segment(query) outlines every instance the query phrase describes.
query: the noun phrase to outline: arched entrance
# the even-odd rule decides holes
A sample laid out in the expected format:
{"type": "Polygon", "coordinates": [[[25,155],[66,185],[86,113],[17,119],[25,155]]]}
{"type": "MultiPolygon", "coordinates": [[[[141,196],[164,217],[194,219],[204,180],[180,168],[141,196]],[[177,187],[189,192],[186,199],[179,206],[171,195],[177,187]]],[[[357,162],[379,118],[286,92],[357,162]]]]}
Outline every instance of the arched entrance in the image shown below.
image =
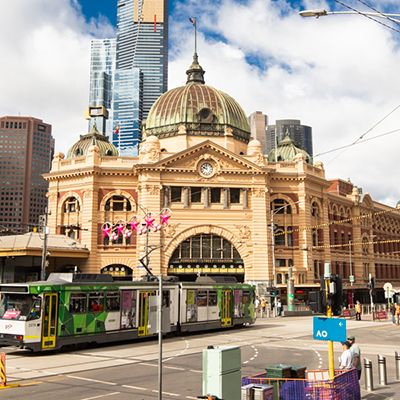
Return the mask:
{"type": "Polygon", "coordinates": [[[178,245],[170,258],[168,265],[168,275],[178,276],[180,280],[193,281],[200,275],[204,275],[235,276],[239,282],[244,282],[244,262],[235,246],[231,242],[224,238],[215,234],[211,234],[201,233],[187,238],[178,245]]]}
{"type": "Polygon", "coordinates": [[[101,273],[104,274],[108,274],[113,276],[114,280],[127,280],[131,281],[133,272],[131,268],[125,265],[121,264],[111,264],[101,269],[101,273]]]}

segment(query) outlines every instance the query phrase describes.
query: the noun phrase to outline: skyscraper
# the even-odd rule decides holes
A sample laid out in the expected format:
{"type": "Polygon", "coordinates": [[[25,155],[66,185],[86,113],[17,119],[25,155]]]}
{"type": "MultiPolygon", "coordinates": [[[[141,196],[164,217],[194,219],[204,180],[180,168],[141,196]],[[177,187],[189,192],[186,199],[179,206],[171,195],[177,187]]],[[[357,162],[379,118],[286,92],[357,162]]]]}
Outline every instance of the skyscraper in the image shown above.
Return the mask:
{"type": "Polygon", "coordinates": [[[49,172],[54,150],[54,140],[51,134],[51,125],[45,123],[41,120],[32,117],[0,116],[0,179],[2,183],[0,189],[0,231],[9,231],[19,233],[27,232],[31,226],[38,224],[39,215],[44,214],[47,203],[46,193],[48,188],[48,183],[43,179],[42,174],[49,172]]]}
{"type": "Polygon", "coordinates": [[[141,138],[141,123],[146,117],[152,105],[159,96],[167,90],[168,46],[168,0],[118,0],[117,23],[116,65],[114,84],[113,111],[113,124],[118,133],[113,135],[113,143],[120,148],[120,153],[124,155],[132,155],[137,154],[137,148],[141,138]]]}
{"type": "Polygon", "coordinates": [[[312,128],[306,125],[302,125],[300,120],[286,119],[282,120],[276,120],[275,125],[269,125],[267,128],[266,139],[266,155],[275,147],[275,139],[278,143],[281,141],[288,135],[293,141],[296,146],[304,150],[312,157],[313,155],[312,132],[312,128]]]}
{"type": "Polygon", "coordinates": [[[112,104],[113,82],[115,69],[116,53],[116,39],[95,39],[91,41],[90,87],[89,104],[89,114],[91,117],[89,120],[89,132],[95,123],[98,131],[109,136],[112,135],[113,128],[112,119],[112,104]]]}

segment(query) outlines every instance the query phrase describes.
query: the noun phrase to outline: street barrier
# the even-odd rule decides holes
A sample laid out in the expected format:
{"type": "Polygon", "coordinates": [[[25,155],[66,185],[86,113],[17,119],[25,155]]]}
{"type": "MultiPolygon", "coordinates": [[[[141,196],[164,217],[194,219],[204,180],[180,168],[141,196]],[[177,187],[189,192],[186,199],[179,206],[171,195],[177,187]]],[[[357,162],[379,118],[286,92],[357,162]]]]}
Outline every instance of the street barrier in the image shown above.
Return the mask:
{"type": "Polygon", "coordinates": [[[3,386],[7,386],[6,367],[6,357],[5,353],[0,353],[0,375],[1,385],[3,386]]]}
{"type": "Polygon", "coordinates": [[[384,356],[380,355],[378,355],[378,371],[379,381],[379,385],[384,386],[388,385],[387,384],[387,376],[386,363],[386,359],[384,356]]]}
{"type": "Polygon", "coordinates": [[[307,371],[305,379],[284,378],[268,377],[266,373],[260,374],[253,376],[242,378],[242,385],[256,384],[259,385],[272,385],[278,389],[275,392],[275,400],[342,400],[346,399],[359,400],[361,399],[360,389],[358,379],[358,374],[355,368],[350,370],[336,370],[334,379],[330,380],[329,378],[322,380],[318,379],[321,377],[329,377],[328,370],[315,370],[307,371]]]}
{"type": "Polygon", "coordinates": [[[368,391],[373,391],[373,376],[372,361],[366,358],[364,358],[364,362],[365,380],[365,389],[368,391]]]}
{"type": "Polygon", "coordinates": [[[396,350],[395,355],[395,359],[396,375],[396,380],[399,381],[400,379],[400,352],[399,354],[396,350]]]}

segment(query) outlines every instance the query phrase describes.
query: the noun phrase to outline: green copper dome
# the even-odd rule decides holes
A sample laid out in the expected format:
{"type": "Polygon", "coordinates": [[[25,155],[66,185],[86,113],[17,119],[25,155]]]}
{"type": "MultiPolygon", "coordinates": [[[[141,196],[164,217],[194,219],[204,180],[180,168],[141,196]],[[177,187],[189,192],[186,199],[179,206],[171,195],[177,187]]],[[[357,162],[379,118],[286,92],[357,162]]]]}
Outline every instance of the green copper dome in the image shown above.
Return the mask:
{"type": "Polygon", "coordinates": [[[80,140],[73,145],[69,150],[66,158],[69,159],[84,156],[86,156],[91,145],[96,145],[99,149],[100,156],[118,156],[118,150],[113,144],[109,142],[108,138],[98,132],[96,125],[94,125],[90,133],[80,136],[80,140]]]}
{"type": "Polygon", "coordinates": [[[210,86],[204,84],[204,71],[198,63],[197,55],[195,52],[192,64],[187,71],[188,76],[186,85],[170,90],[162,95],[154,104],[150,110],[145,124],[145,128],[149,135],[155,135],[159,137],[167,137],[177,135],[180,126],[184,125],[188,135],[223,136],[226,128],[231,128],[234,137],[248,144],[250,137],[250,127],[246,116],[240,105],[229,95],[210,86]]]}
{"type": "Polygon", "coordinates": [[[278,144],[277,149],[272,149],[268,155],[268,160],[271,162],[289,162],[294,161],[295,157],[299,154],[303,155],[307,163],[310,163],[311,159],[310,155],[306,151],[299,148],[295,146],[293,140],[287,134],[283,140],[278,144]]]}

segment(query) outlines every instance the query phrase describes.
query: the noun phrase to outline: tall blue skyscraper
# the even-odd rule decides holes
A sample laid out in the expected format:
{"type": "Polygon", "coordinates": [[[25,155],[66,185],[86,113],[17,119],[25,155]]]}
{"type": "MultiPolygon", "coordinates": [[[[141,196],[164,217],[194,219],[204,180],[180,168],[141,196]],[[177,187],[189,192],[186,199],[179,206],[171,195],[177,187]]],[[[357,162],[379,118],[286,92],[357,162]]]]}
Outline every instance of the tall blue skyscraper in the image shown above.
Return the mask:
{"type": "Polygon", "coordinates": [[[136,155],[141,137],[141,123],[146,117],[152,105],[159,96],[167,90],[168,58],[168,0],[118,0],[117,23],[116,68],[114,76],[113,105],[113,121],[114,133],[112,138],[113,144],[119,147],[121,155],[136,155]]]}
{"type": "Polygon", "coordinates": [[[89,102],[89,132],[95,123],[99,132],[111,136],[113,131],[112,114],[113,83],[115,70],[116,54],[116,39],[95,39],[91,41],[90,87],[89,102]]]}

